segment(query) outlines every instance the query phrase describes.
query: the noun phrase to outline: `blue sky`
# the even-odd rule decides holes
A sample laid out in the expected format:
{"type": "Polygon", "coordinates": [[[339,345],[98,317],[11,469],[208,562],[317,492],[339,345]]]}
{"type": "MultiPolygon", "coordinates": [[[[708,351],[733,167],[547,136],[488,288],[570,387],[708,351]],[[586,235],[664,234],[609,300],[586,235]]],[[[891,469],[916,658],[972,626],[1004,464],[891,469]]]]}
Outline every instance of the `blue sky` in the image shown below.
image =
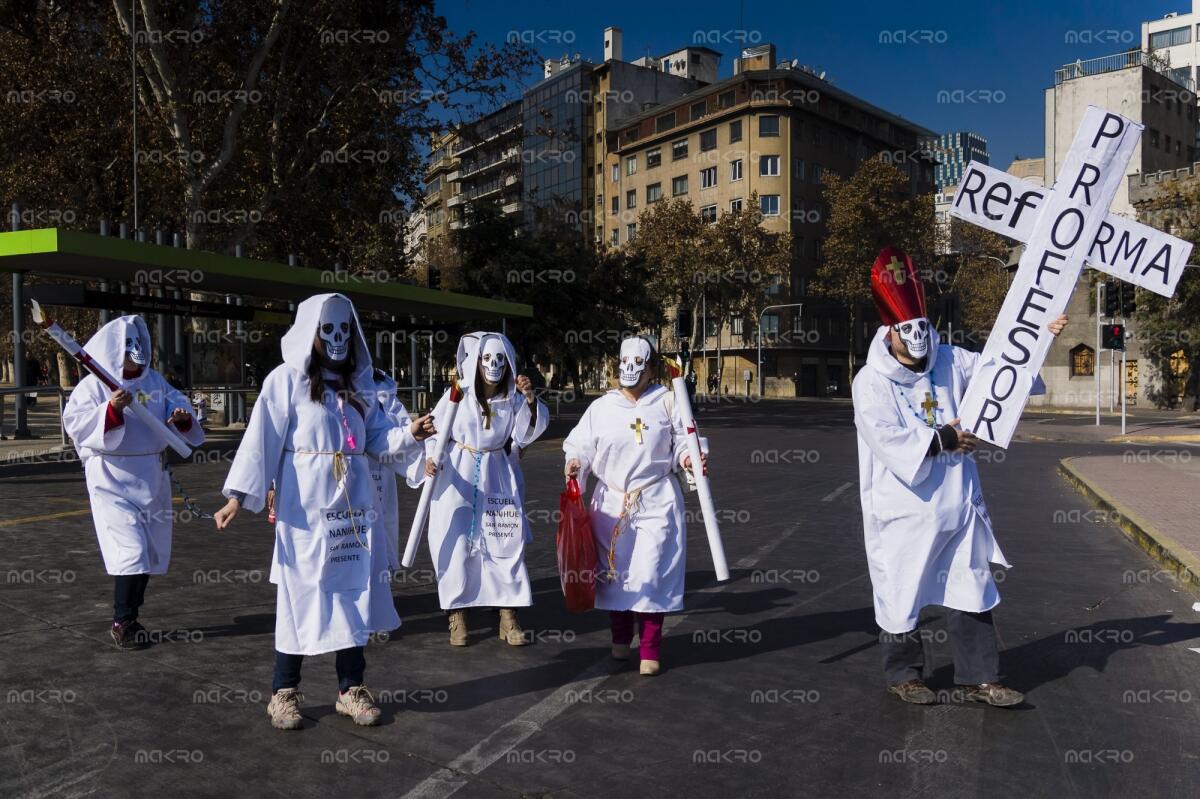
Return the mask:
{"type": "Polygon", "coordinates": [[[647,53],[658,55],[694,42],[698,30],[705,44],[722,53],[720,78],[729,77],[741,41],[775,43],[780,58],[794,58],[828,73],[839,87],[938,132],[973,130],[988,139],[992,165],[1005,169],[1014,156],[1031,157],[1043,154],[1043,90],[1053,83],[1054,69],[1069,62],[1115,53],[1140,44],[1140,23],[1172,11],[1189,12],[1191,0],[1033,0],[921,2],[867,0],[778,2],[747,0],[631,3],[624,0],[592,4],[544,1],[440,0],[438,8],[456,32],[472,28],[484,39],[499,42],[516,30],[546,58],[579,52],[585,59],[601,60],[603,27],[612,25],[623,29],[625,61],[647,53]],[[958,92],[961,102],[938,102],[938,91],[958,92]],[[900,43],[880,44],[884,30],[900,43]]]}

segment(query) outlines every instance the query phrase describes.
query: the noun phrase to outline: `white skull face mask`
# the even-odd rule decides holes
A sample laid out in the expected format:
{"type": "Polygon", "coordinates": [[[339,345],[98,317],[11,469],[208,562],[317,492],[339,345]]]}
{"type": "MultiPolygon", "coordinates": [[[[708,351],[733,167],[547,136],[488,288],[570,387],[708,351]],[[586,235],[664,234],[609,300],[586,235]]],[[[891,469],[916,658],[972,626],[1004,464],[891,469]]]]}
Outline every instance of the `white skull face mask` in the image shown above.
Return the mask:
{"type": "Polygon", "coordinates": [[[499,339],[492,337],[486,340],[479,362],[484,378],[488,383],[493,385],[499,382],[504,375],[508,360],[503,344],[499,339]]]}
{"type": "Polygon", "coordinates": [[[319,321],[318,335],[323,343],[325,356],[330,362],[341,363],[347,359],[351,340],[351,329],[353,324],[352,307],[348,301],[338,298],[333,298],[323,304],[319,321]]]}
{"type": "Polygon", "coordinates": [[[146,366],[148,362],[147,354],[142,347],[138,336],[135,333],[126,337],[125,344],[126,354],[133,363],[139,366],[146,366]]]}
{"type": "Polygon", "coordinates": [[[628,338],[623,341],[620,349],[619,384],[624,387],[631,388],[637,384],[649,363],[651,352],[650,344],[643,338],[628,338]]]}
{"type": "Polygon", "coordinates": [[[904,343],[910,355],[914,358],[920,359],[927,355],[930,341],[928,320],[925,317],[909,320],[893,326],[893,328],[898,334],[904,343]]]}

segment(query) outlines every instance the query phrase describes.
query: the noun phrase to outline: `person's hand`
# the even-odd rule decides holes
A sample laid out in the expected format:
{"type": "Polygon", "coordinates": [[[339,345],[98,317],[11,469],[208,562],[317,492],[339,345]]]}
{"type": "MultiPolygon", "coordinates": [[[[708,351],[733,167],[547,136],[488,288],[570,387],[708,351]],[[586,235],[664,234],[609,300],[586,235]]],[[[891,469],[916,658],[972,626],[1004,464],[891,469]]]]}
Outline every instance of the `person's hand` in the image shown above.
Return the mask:
{"type": "Polygon", "coordinates": [[[127,391],[123,389],[119,389],[110,396],[109,403],[115,410],[119,412],[132,403],[133,399],[132,395],[127,391]]]}
{"type": "Polygon", "coordinates": [[[581,469],[581,464],[579,460],[575,458],[571,458],[566,463],[564,471],[566,478],[571,479],[577,478],[581,469]]]}
{"type": "Polygon", "coordinates": [[[973,433],[960,429],[961,418],[956,417],[947,424],[956,431],[957,439],[957,444],[953,451],[968,454],[974,451],[978,445],[978,439],[973,433]]]}
{"type": "Polygon", "coordinates": [[[1059,335],[1068,323],[1068,315],[1064,313],[1059,315],[1056,319],[1050,322],[1047,326],[1048,330],[1055,336],[1059,335]]]}
{"type": "Polygon", "coordinates": [[[412,434],[417,441],[424,440],[437,433],[434,424],[434,418],[432,414],[427,414],[411,421],[410,430],[412,434]]]}
{"type": "Polygon", "coordinates": [[[435,475],[438,469],[431,458],[427,458],[425,464],[425,474],[431,477],[435,475]]]}
{"type": "Polygon", "coordinates": [[[239,501],[235,498],[230,498],[224,506],[214,513],[213,517],[218,530],[224,530],[237,516],[241,506],[239,501]]]}
{"type": "Polygon", "coordinates": [[[184,425],[192,419],[191,415],[185,408],[175,408],[167,421],[176,426],[184,425]]]}
{"type": "Polygon", "coordinates": [[[524,395],[526,400],[531,407],[535,405],[536,399],[533,385],[530,379],[525,375],[518,375],[516,379],[516,389],[524,395]]]}
{"type": "MultiPolygon", "coordinates": [[[[708,453],[701,452],[701,457],[702,471],[704,475],[708,475],[708,470],[707,466],[708,462],[708,453]]],[[[683,467],[691,472],[692,466],[692,460],[690,454],[686,454],[683,459],[683,467]]]]}

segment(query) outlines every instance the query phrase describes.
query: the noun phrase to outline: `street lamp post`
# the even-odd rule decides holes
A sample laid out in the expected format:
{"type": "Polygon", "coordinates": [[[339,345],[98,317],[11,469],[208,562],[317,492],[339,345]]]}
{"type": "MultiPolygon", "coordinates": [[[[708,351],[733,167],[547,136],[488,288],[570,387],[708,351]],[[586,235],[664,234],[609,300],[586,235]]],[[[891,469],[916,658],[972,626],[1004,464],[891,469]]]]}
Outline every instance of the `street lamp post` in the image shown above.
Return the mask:
{"type": "Polygon", "coordinates": [[[764,381],[762,371],[762,319],[767,311],[788,308],[797,308],[802,310],[803,303],[772,305],[764,307],[757,316],[757,359],[756,366],[758,374],[758,395],[761,400],[764,389],[764,381]]]}

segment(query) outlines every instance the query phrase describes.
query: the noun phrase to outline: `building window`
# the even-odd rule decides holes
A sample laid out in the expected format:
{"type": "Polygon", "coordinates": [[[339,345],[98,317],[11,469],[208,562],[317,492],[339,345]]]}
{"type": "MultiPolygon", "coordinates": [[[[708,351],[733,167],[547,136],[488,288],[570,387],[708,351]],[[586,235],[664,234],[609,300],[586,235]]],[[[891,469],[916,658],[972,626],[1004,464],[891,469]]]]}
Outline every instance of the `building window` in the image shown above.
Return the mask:
{"type": "Polygon", "coordinates": [[[626,191],[626,208],[631,209],[636,207],[636,198],[637,192],[633,189],[626,191]]]}
{"type": "Polygon", "coordinates": [[[688,140],[684,139],[672,142],[672,155],[673,161],[677,161],[687,157],[688,153],[688,140]]]}
{"type": "Polygon", "coordinates": [[[730,201],[730,213],[740,213],[743,208],[743,200],[740,198],[738,198],[730,201]]]}
{"type": "Polygon", "coordinates": [[[627,157],[625,162],[626,168],[626,175],[629,176],[636,174],[637,168],[637,159],[636,155],[627,157]]]}
{"type": "Polygon", "coordinates": [[[730,182],[737,181],[742,179],[742,159],[737,159],[730,162],[730,182]]]}
{"type": "Polygon", "coordinates": [[[760,158],[760,176],[765,177],[772,177],[779,176],[779,155],[762,155],[760,158]]]}
{"type": "Polygon", "coordinates": [[[612,182],[619,182],[619,164],[612,164],[612,182]]]}
{"type": "Polygon", "coordinates": [[[730,90],[722,93],[718,97],[718,108],[723,109],[729,108],[733,106],[735,101],[735,96],[734,91],[730,90]]]}
{"type": "Polygon", "coordinates": [[[811,141],[815,144],[820,144],[821,140],[821,130],[815,123],[812,127],[811,141]]]}
{"type": "Polygon", "coordinates": [[[1169,154],[1172,148],[1172,139],[1170,135],[1166,133],[1165,138],[1165,151],[1169,154]]]}
{"type": "Polygon", "coordinates": [[[706,101],[700,101],[692,105],[690,110],[691,112],[691,120],[697,120],[704,116],[706,112],[706,101]]]}
{"type": "Polygon", "coordinates": [[[779,195],[762,195],[760,198],[761,211],[764,216],[779,216],[780,208],[779,202],[780,198],[779,195]]]}
{"type": "Polygon", "coordinates": [[[615,215],[619,213],[619,198],[615,195],[611,200],[611,214],[615,215]]]}
{"type": "Polygon", "coordinates": [[[819,185],[821,182],[823,171],[821,164],[812,164],[812,182],[819,185]]]}
{"type": "Polygon", "coordinates": [[[743,335],[744,331],[744,317],[739,316],[731,320],[731,333],[734,335],[743,335]]]}
{"type": "Polygon", "coordinates": [[[656,118],[656,132],[660,133],[674,128],[676,124],[676,119],[675,112],[672,112],[656,118]]]}
{"type": "Polygon", "coordinates": [[[661,183],[655,183],[647,186],[646,189],[646,203],[649,205],[661,199],[662,195],[661,183]]]}
{"type": "Polygon", "coordinates": [[[710,130],[701,132],[700,137],[700,149],[702,152],[716,149],[717,145],[717,132],[715,128],[710,130]]]}
{"type": "Polygon", "coordinates": [[[657,167],[661,165],[661,148],[654,148],[654,149],[647,151],[646,157],[647,167],[648,169],[657,167]]]}
{"type": "Polygon", "coordinates": [[[596,203],[597,207],[602,209],[603,205],[603,194],[596,194],[596,203]]]}
{"type": "Polygon", "coordinates": [[[700,210],[700,215],[701,221],[707,224],[714,223],[717,218],[717,206],[714,204],[701,207],[700,210]]]}
{"type": "Polygon", "coordinates": [[[713,166],[700,170],[700,185],[701,189],[705,189],[715,187],[717,183],[717,167],[713,166]]]}
{"type": "Polygon", "coordinates": [[[765,115],[759,117],[759,137],[777,137],[779,134],[779,117],[776,115],[765,115]]]}
{"type": "Polygon", "coordinates": [[[1085,344],[1081,343],[1070,350],[1070,377],[1090,377],[1094,376],[1095,363],[1094,350],[1085,344]]]}
{"type": "Polygon", "coordinates": [[[805,163],[803,159],[799,158],[793,158],[793,177],[800,180],[803,180],[805,176],[805,163]]]}
{"type": "Polygon", "coordinates": [[[1149,45],[1151,49],[1157,49],[1175,46],[1183,44],[1187,44],[1191,42],[1191,30],[1189,25],[1169,30],[1151,33],[1149,39],[1149,45]]]}
{"type": "Polygon", "coordinates": [[[679,176],[672,179],[672,186],[673,196],[680,196],[688,193],[688,176],[684,175],[685,176],[679,176]]]}
{"type": "Polygon", "coordinates": [[[633,240],[636,234],[636,223],[630,223],[626,225],[626,241],[628,242],[633,240]]]}
{"type": "Polygon", "coordinates": [[[612,247],[615,247],[619,245],[619,228],[613,228],[611,231],[611,236],[610,238],[612,247]]]}
{"type": "Polygon", "coordinates": [[[731,144],[742,140],[742,120],[736,120],[729,123],[729,140],[731,144]]]}
{"type": "Polygon", "coordinates": [[[1157,148],[1159,145],[1159,131],[1153,128],[1149,128],[1150,140],[1150,145],[1157,148]]]}

